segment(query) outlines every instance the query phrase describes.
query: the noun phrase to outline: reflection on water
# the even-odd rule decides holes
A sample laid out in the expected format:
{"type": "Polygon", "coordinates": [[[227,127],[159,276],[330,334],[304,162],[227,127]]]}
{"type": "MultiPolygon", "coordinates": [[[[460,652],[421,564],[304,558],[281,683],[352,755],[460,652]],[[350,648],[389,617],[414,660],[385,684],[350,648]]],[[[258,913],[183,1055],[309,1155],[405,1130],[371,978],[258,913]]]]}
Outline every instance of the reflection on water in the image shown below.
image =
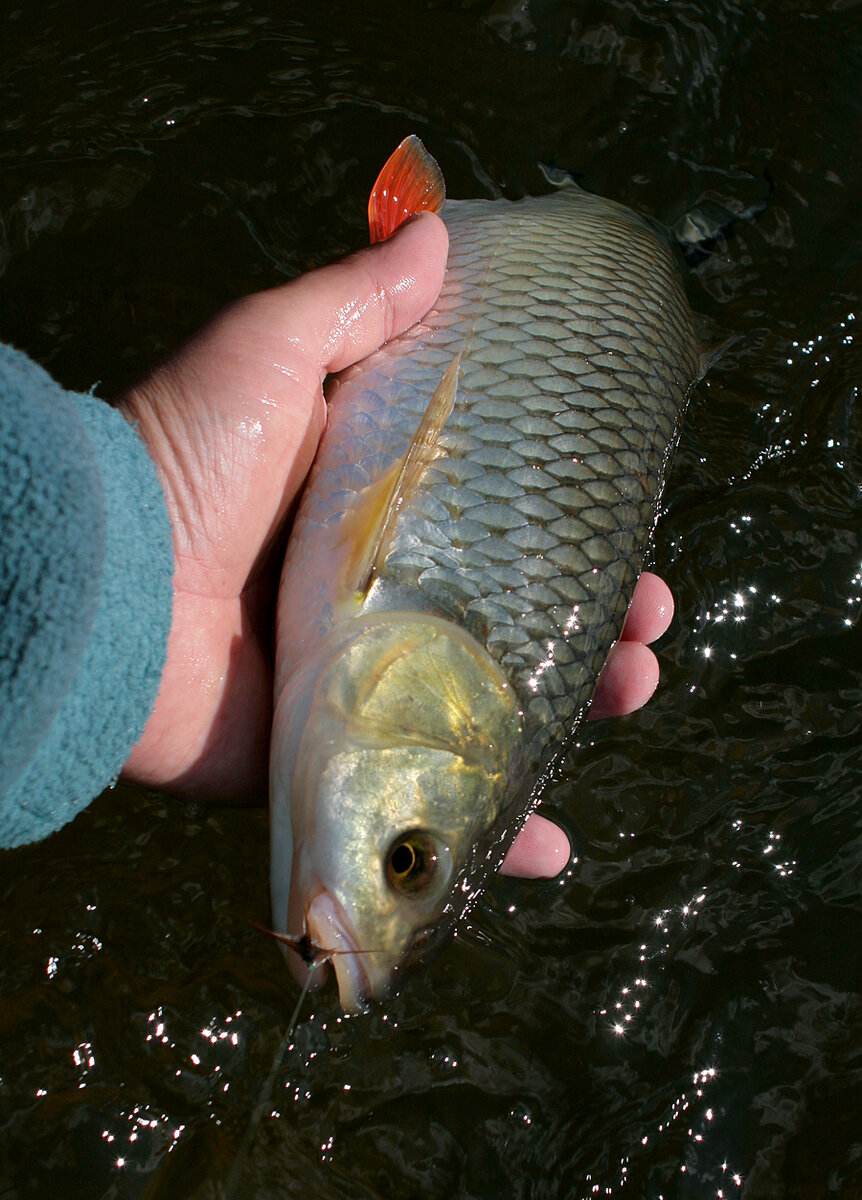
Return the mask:
{"type": "Polygon", "coordinates": [[[266,814],[198,810],[118,788],[49,842],[1,857],[0,1196],[210,1198],[227,1179],[237,1195],[341,1197],[758,1197],[858,1195],[862,1080],[859,608],[862,601],[859,429],[860,186],[858,17],[852,5],[639,0],[436,2],[421,7],[239,3],[137,0],[110,11],[60,0],[38,18],[25,7],[5,13],[0,190],[0,336],[30,350],[66,384],[112,394],[224,302],[362,244],[366,191],[384,157],[407,131],[419,132],[445,167],[451,195],[516,195],[545,188],[539,163],[553,164],[683,233],[688,287],[708,346],[726,346],[692,402],[653,555],[675,591],[678,615],[660,650],[664,683],[646,711],[587,731],[548,791],[547,806],[569,829],[577,855],[563,879],[542,886],[499,880],[456,944],[387,1006],[351,1020],[340,1015],[331,986],[310,999],[290,1032],[295,993],[276,948],[249,925],[268,922],[266,814]]]}

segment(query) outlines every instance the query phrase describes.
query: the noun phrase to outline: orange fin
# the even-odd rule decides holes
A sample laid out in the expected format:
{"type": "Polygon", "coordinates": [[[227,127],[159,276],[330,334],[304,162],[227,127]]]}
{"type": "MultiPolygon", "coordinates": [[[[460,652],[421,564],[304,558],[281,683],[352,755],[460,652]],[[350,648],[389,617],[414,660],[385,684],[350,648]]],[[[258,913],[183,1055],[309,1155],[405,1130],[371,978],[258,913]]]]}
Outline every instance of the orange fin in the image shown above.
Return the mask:
{"type": "Polygon", "coordinates": [[[387,161],[379,175],[370,194],[368,209],[371,244],[387,239],[409,217],[423,210],[441,212],[445,202],[445,183],[439,166],[416,135],[409,135],[399,145],[387,161]]]}

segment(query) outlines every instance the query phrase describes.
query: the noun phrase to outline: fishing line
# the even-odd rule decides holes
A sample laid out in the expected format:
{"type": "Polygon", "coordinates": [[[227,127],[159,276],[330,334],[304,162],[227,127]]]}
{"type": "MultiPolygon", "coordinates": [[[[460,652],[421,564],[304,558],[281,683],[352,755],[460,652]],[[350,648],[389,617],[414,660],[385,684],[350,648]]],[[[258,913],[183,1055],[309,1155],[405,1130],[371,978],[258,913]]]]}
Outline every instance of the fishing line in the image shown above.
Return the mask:
{"type": "Polygon", "coordinates": [[[276,1076],[280,1068],[291,1037],[295,1031],[301,1008],[308,993],[315,969],[321,960],[310,963],[308,974],[283,1037],[277,1050],[262,1090],[231,1168],[223,1184],[217,1184],[218,1200],[232,1200],[234,1195],[257,1128],[262,1118],[265,1107],[269,1103],[276,1076]]]}

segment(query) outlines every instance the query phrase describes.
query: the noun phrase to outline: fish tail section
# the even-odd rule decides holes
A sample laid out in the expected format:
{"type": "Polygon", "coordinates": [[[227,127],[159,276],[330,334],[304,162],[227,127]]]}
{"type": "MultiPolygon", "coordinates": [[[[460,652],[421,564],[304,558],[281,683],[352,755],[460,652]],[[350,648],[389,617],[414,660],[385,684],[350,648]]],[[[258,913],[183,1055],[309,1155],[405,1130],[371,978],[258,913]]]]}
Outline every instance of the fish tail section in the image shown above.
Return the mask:
{"type": "Polygon", "coordinates": [[[371,191],[368,208],[370,239],[372,244],[384,240],[411,216],[425,210],[439,213],[445,204],[445,182],[439,166],[416,135],[409,135],[399,145],[384,165],[371,191]]]}

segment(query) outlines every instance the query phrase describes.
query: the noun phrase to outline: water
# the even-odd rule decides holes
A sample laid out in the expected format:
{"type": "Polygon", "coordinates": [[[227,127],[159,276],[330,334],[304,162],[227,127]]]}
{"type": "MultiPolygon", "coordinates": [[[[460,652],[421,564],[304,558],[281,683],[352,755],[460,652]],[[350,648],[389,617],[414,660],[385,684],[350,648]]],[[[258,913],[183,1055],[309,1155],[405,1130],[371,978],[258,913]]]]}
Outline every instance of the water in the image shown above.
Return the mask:
{"type": "Polygon", "coordinates": [[[363,243],[365,196],[380,164],[405,132],[419,132],[443,165],[454,197],[542,191],[541,161],[570,169],[583,184],[673,225],[694,209],[712,220],[710,243],[691,252],[686,283],[709,343],[737,337],[696,393],[674,467],[653,557],[677,595],[678,615],[661,648],[663,686],[644,712],[590,730],[548,794],[547,808],[570,829],[577,853],[568,878],[545,885],[498,881],[469,929],[392,1003],[362,1018],[341,1018],[331,987],[306,1008],[294,1036],[282,1044],[296,995],[275,949],[248,922],[268,920],[265,813],[194,808],[119,787],[49,842],[0,857],[0,1198],[211,1198],[230,1171],[278,1054],[284,1053],[243,1169],[241,1196],[532,1198],[843,1198],[862,1196],[862,875],[859,614],[862,596],[858,387],[862,370],[860,7],[853,3],[479,0],[418,5],[131,1],[119,7],[62,0],[4,11],[0,159],[0,336],[25,348],[67,385],[112,395],[231,297],[278,281],[363,243]]]}

